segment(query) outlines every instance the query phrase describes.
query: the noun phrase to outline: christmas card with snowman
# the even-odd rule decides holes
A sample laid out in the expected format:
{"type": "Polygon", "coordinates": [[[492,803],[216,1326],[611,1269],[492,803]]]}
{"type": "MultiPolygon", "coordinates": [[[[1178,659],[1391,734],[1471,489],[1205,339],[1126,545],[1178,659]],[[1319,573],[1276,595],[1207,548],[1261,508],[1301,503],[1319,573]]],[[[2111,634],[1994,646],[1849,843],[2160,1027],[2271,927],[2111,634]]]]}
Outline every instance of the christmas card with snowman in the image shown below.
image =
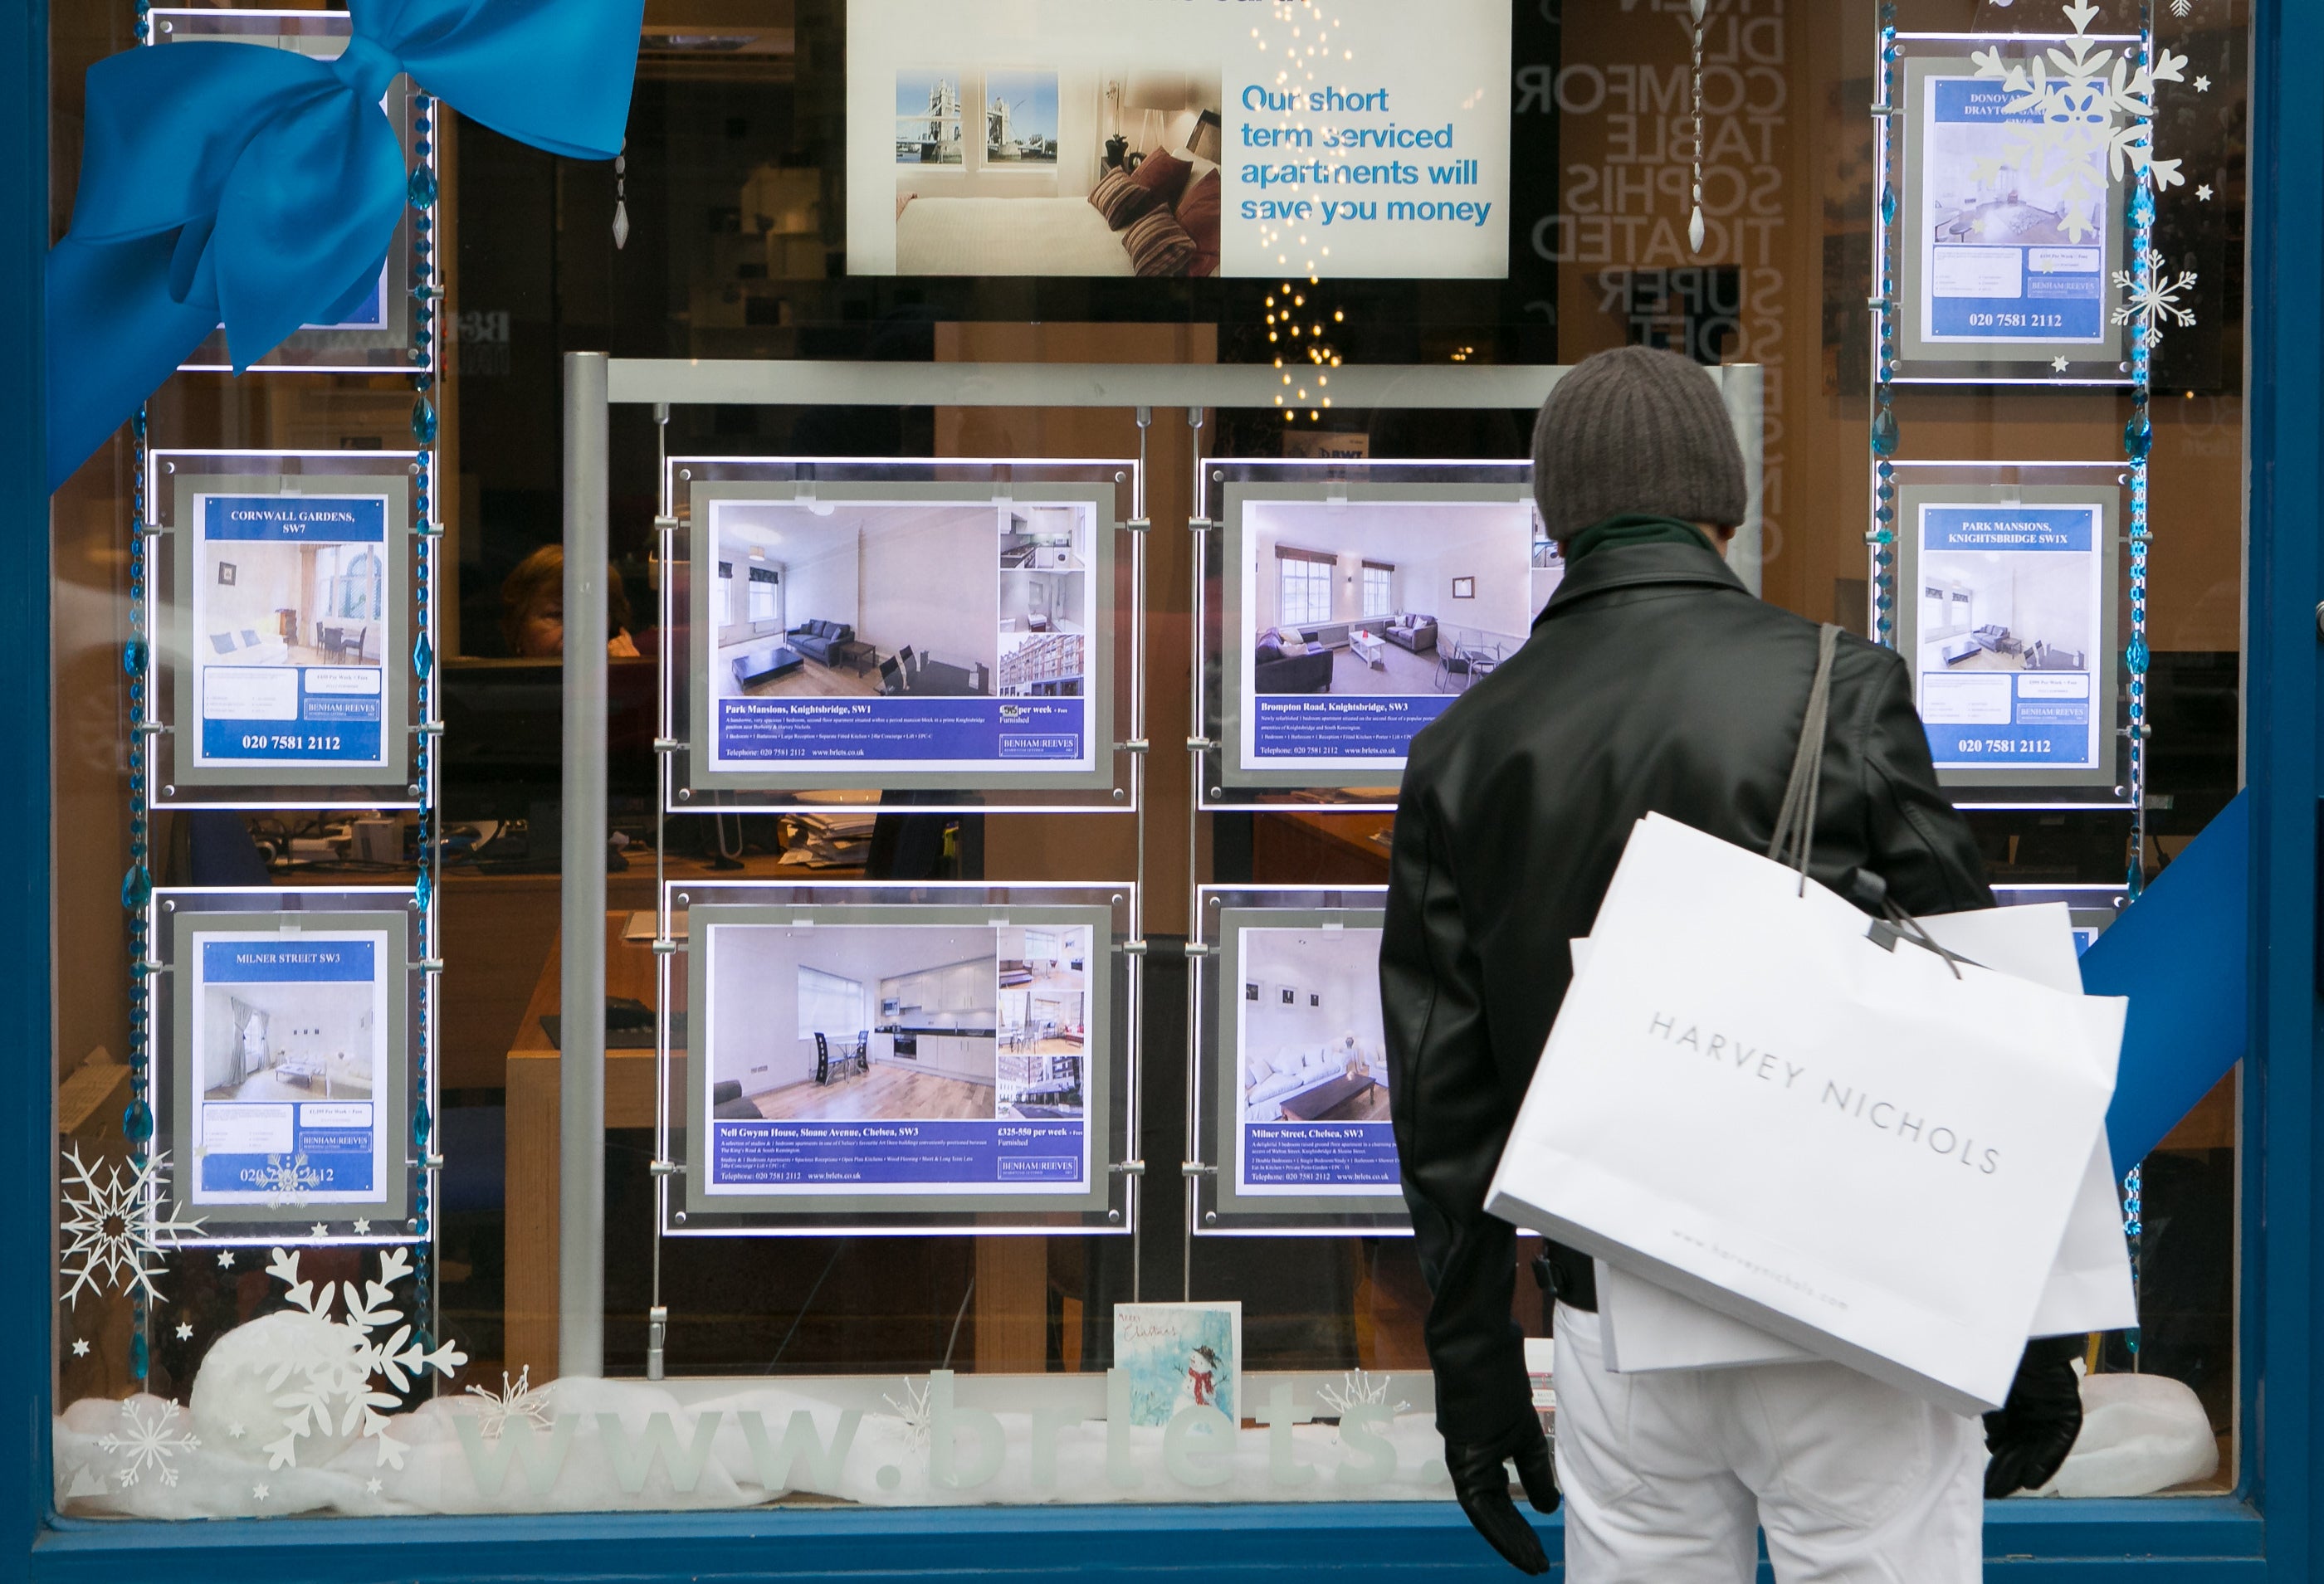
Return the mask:
{"type": "Polygon", "coordinates": [[[1131,1425],[1161,1428],[1183,1410],[1199,1406],[1217,1408],[1231,1422],[1240,1420],[1240,1306],[1239,1302],[1124,1303],[1114,1309],[1114,1362],[1128,1382],[1131,1425]]]}

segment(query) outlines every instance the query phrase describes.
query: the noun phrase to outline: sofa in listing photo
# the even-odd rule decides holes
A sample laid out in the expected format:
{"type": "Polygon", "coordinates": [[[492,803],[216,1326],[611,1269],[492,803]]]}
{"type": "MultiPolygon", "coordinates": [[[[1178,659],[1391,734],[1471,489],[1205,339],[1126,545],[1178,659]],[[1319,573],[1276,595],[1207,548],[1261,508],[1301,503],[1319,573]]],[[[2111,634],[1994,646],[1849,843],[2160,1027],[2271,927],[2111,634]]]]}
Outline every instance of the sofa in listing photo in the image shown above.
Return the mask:
{"type": "Polygon", "coordinates": [[[788,645],[826,666],[834,664],[837,646],[854,642],[854,630],[851,625],[829,621],[809,620],[785,634],[788,645]]]}
{"type": "Polygon", "coordinates": [[[1330,692],[1332,685],[1334,661],[1333,649],[1322,641],[1311,641],[1299,633],[1271,629],[1258,635],[1253,650],[1253,689],[1259,695],[1286,695],[1330,692]]]}
{"type": "Polygon", "coordinates": [[[1415,654],[1429,653],[1434,649],[1437,640],[1437,622],[1433,615],[1406,613],[1396,616],[1378,628],[1379,634],[1388,642],[1415,654]]]}

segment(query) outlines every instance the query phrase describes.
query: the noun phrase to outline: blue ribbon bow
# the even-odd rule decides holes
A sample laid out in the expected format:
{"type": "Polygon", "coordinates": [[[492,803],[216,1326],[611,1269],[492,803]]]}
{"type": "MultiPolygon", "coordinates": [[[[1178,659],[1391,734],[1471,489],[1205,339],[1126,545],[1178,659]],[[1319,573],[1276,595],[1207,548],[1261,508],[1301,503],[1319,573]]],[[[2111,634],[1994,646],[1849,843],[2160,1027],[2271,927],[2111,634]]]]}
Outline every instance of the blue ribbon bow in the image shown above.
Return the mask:
{"type": "Polygon", "coordinates": [[[336,323],[363,299],[381,271],[409,191],[402,149],[381,103],[399,72],[493,131],[561,155],[604,161],[622,149],[645,0],[348,0],[354,31],[343,54],[328,61],[272,47],[219,41],[134,49],[99,61],[88,72],[85,150],[70,231],[49,253],[46,285],[48,467],[54,490],[222,323],[237,374],[305,325],[336,323]]]}

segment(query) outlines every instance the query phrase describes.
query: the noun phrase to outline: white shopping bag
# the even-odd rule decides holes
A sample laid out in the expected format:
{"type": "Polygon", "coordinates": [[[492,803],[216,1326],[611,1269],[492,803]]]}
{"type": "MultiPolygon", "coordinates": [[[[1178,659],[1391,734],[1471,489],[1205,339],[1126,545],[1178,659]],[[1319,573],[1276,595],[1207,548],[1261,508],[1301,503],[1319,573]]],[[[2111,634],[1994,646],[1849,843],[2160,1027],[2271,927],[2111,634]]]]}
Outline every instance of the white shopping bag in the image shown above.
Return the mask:
{"type": "Polygon", "coordinates": [[[1990,1410],[2005,1397],[2102,1121],[2121,1031],[2122,1002],[2063,994],[1974,965],[1960,966],[1919,945],[1869,938],[1862,912],[1792,870],[1657,815],[1637,826],[1594,926],[1589,967],[1569,992],[1489,1192],[1487,1207],[1799,1347],[1910,1389],[1959,1414],[1990,1410]]]}
{"type": "MultiPolygon", "coordinates": [[[[1626,1374],[1807,1361],[1817,1355],[1599,1260],[1596,1264],[1599,1309],[1609,1368],[1626,1374]]],[[[2036,1309],[2030,1333],[2038,1337],[2115,1330],[2135,1324],[2135,1294],[2106,1134],[2102,1127],[2036,1309]]],[[[2069,994],[2080,993],[2080,981],[2070,916],[2061,903],[1927,917],[1919,922],[1940,944],[1987,966],[2069,994]]],[[[1577,941],[1577,973],[1582,970],[1588,943],[1577,941]]]]}

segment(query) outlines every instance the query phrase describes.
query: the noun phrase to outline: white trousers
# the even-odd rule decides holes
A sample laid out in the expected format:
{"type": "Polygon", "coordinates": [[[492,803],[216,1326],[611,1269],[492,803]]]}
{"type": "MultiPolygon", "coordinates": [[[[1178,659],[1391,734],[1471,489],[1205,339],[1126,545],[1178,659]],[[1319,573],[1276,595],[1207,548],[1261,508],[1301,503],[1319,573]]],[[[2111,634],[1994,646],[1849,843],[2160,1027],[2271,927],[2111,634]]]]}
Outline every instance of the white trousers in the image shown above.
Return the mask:
{"type": "Polygon", "coordinates": [[[1623,1375],[1606,1368],[1598,1315],[1559,1306],[1555,1313],[1556,1472],[1564,1495],[1566,1579],[1572,1584],[1751,1584],[1756,1575],[1755,1529],[1764,1528],[1775,1579],[1783,1584],[1977,1584],[1982,1573],[1983,1426],[1836,1364],[1818,1363],[1623,1375]]]}

